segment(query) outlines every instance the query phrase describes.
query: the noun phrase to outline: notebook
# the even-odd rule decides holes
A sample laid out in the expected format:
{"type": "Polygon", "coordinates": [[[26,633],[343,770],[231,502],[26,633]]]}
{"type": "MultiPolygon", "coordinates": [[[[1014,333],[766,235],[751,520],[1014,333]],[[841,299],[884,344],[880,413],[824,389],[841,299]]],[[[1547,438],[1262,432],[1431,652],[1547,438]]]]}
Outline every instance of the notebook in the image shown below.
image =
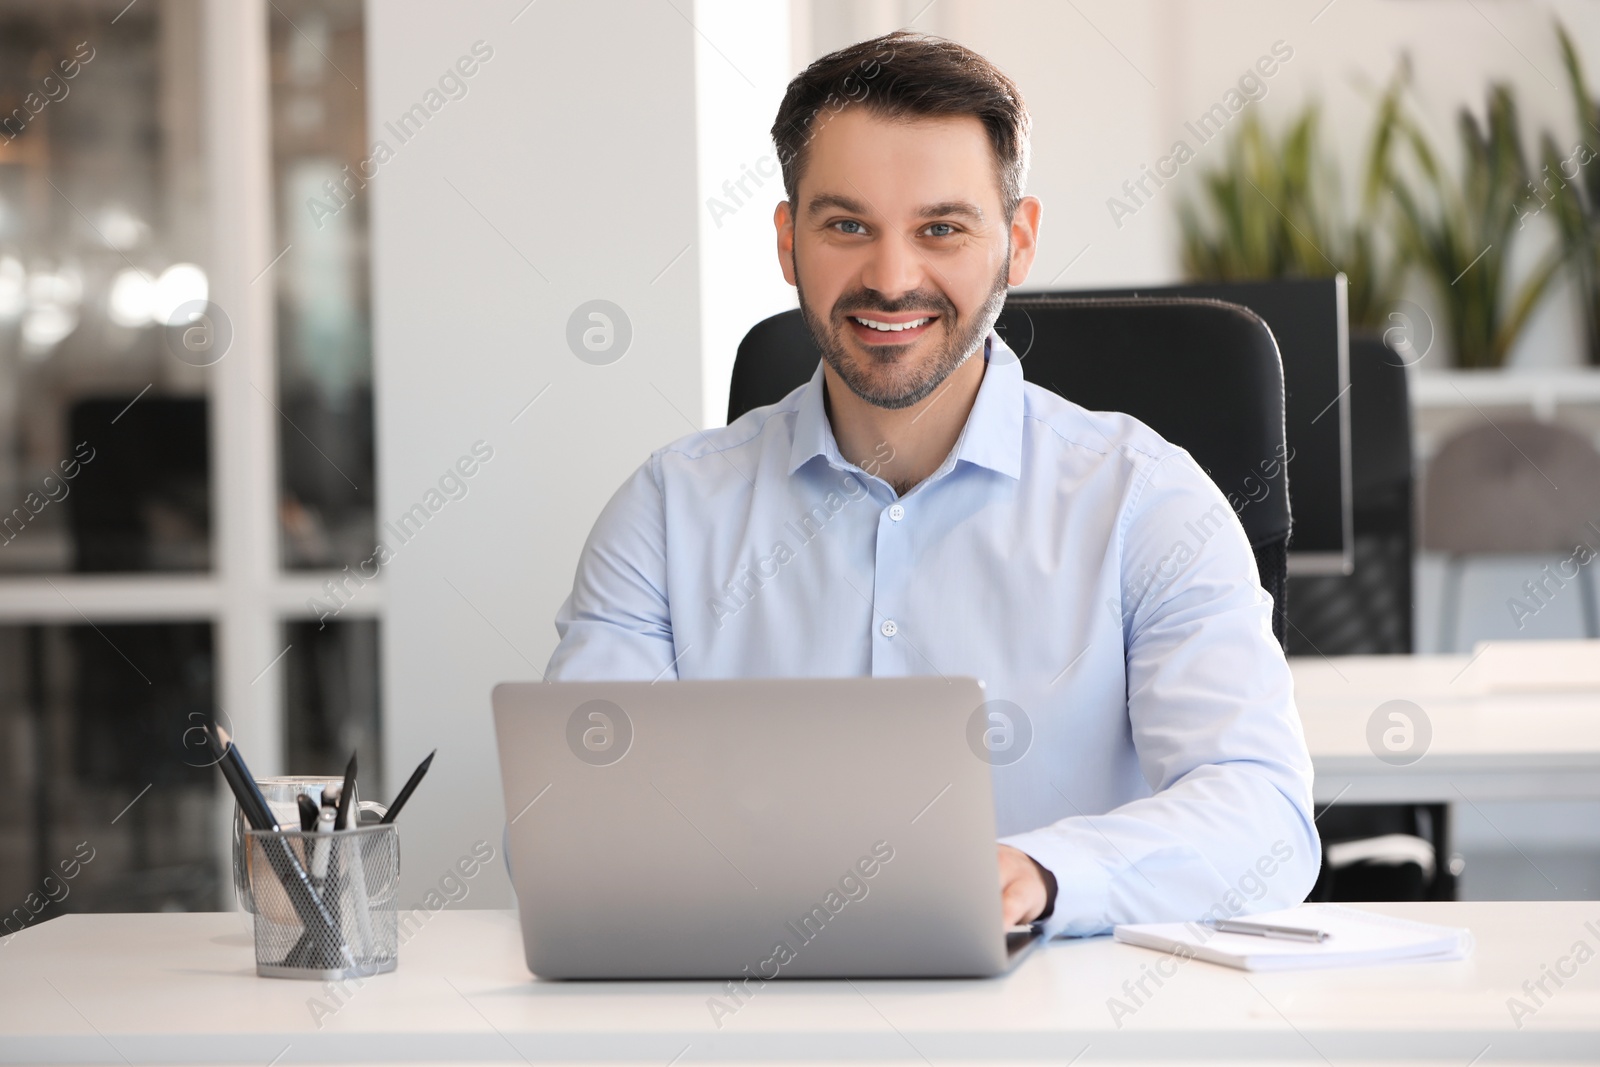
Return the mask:
{"type": "Polygon", "coordinates": [[[1385,963],[1460,960],[1471,954],[1474,942],[1470,930],[1407,920],[1333,904],[1312,904],[1273,912],[1238,916],[1239,921],[1319,929],[1330,935],[1326,940],[1316,943],[1217,931],[1200,922],[1117,925],[1113,930],[1116,941],[1247,970],[1261,971],[1369,965],[1385,963]]]}

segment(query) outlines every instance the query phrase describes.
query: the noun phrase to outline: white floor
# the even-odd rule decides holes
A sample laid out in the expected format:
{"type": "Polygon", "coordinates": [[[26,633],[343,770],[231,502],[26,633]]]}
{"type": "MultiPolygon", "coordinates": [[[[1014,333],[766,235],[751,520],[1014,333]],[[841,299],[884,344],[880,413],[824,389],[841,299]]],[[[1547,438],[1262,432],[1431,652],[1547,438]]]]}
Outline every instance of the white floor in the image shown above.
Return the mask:
{"type": "Polygon", "coordinates": [[[1520,852],[1502,846],[1502,851],[1485,849],[1469,856],[1458,883],[1458,898],[1464,900],[1600,900],[1600,851],[1524,849],[1520,852]]]}
{"type": "Polygon", "coordinates": [[[1600,899],[1600,801],[1551,804],[1482,803],[1453,805],[1452,850],[1467,862],[1459,883],[1460,900],[1600,899]]]}

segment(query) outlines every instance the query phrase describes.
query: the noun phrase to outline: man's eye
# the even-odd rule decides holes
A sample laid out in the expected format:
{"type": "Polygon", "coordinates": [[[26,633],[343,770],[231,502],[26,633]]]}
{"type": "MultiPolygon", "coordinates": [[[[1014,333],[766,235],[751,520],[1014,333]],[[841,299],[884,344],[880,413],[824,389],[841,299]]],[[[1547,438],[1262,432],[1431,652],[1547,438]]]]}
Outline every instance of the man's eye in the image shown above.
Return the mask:
{"type": "Polygon", "coordinates": [[[934,236],[946,236],[953,235],[955,227],[951,223],[939,222],[930,225],[929,230],[939,227],[945,227],[951,232],[947,233],[938,233],[932,235],[934,236]]]}
{"type": "MultiPolygon", "coordinates": [[[[861,225],[859,221],[846,219],[835,223],[835,226],[855,226],[860,227],[861,225]]],[[[859,232],[855,231],[845,230],[840,232],[852,233],[859,232]]]]}

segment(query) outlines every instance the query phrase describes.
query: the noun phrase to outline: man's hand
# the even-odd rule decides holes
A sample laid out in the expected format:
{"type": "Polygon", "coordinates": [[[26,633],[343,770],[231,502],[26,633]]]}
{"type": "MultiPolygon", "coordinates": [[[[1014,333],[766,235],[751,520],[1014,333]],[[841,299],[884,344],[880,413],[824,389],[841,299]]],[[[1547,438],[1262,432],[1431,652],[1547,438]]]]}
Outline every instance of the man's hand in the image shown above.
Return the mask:
{"type": "Polygon", "coordinates": [[[1047,888],[1038,866],[1027,854],[1011,846],[999,845],[999,876],[1005,926],[1026,924],[1036,919],[1044,909],[1047,902],[1047,888]]]}

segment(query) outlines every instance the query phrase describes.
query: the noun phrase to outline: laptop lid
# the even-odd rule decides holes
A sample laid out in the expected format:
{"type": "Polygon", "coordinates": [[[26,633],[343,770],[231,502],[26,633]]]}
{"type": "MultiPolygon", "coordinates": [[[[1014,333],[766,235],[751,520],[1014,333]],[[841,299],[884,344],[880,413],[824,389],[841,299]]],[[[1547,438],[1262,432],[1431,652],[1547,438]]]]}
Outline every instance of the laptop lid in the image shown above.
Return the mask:
{"type": "Polygon", "coordinates": [[[493,705],[509,831],[509,855],[530,971],[550,978],[706,978],[980,976],[998,973],[1009,965],[999,895],[990,767],[982,747],[983,684],[972,678],[918,677],[608,683],[508,683],[495,687],[493,705]]]}

